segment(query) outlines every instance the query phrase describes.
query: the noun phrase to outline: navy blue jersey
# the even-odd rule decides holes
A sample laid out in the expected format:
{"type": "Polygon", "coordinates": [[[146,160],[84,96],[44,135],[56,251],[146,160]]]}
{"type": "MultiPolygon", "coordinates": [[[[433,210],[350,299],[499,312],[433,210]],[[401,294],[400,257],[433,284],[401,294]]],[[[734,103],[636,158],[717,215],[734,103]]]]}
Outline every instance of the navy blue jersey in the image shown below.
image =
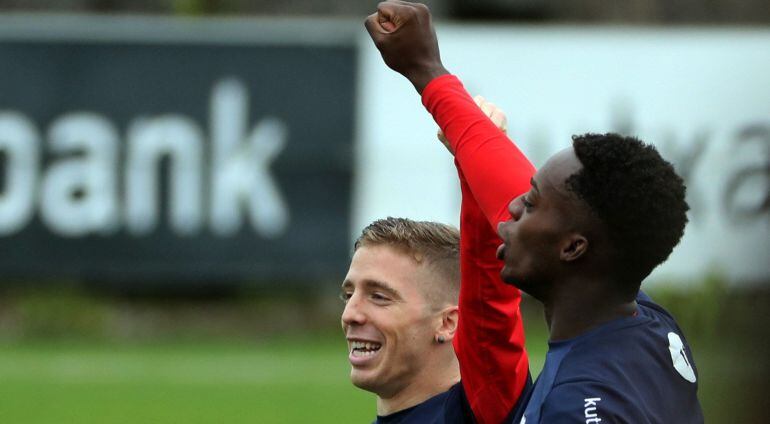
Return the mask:
{"type": "Polygon", "coordinates": [[[703,423],[703,417],[697,394],[697,373],[690,350],[680,329],[670,314],[640,291],[637,298],[638,312],[635,316],[612,321],[572,339],[549,343],[549,349],[543,370],[531,390],[525,396],[525,409],[515,414],[513,422],[521,424],[552,423],[703,423]]]}
{"type": "MultiPolygon", "coordinates": [[[[461,383],[457,383],[448,390],[433,397],[413,407],[385,416],[378,416],[373,424],[471,424],[476,423],[461,383]]],[[[520,398],[511,411],[509,418],[514,416],[523,406],[523,399],[520,398]]],[[[524,389],[525,393],[532,388],[532,380],[528,375],[524,389]]]]}
{"type": "Polygon", "coordinates": [[[472,414],[463,390],[461,383],[457,383],[448,390],[437,395],[413,407],[385,416],[378,416],[374,423],[376,424],[419,423],[432,424],[455,423],[473,423],[472,414]]]}

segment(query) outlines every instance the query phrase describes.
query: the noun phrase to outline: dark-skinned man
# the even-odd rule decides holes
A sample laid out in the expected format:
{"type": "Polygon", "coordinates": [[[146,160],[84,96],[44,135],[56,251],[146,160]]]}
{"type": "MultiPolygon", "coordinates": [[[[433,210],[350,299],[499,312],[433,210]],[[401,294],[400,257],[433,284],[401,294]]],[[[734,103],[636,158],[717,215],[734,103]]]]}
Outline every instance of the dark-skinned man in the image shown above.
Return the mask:
{"type": "MultiPolygon", "coordinates": [[[[500,275],[505,282],[517,286],[543,303],[550,332],[549,349],[543,369],[533,388],[525,394],[524,406],[513,413],[513,423],[699,423],[704,421],[697,397],[697,375],[691,352],[677,324],[667,312],[639,290],[642,280],[667,258],[684,233],[687,209],[683,181],[653,147],[633,138],[613,134],[573,136],[572,145],[552,157],[531,179],[530,191],[518,196],[515,188],[528,170],[521,166],[521,153],[475,106],[459,80],[443,67],[429,11],[424,5],[395,1],[378,4],[378,11],[366,19],[366,27],[387,65],[410,80],[447,139],[469,193],[474,197],[487,220],[497,227],[503,242],[495,254],[504,264],[500,275]]],[[[461,310],[460,321],[467,318],[461,310]]]]}

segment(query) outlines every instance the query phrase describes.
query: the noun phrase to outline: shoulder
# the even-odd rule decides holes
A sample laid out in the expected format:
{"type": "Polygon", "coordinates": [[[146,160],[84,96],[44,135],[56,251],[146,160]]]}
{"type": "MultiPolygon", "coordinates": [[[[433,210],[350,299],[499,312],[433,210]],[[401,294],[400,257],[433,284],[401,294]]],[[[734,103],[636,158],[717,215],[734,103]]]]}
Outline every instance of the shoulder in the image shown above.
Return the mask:
{"type": "Polygon", "coordinates": [[[670,369],[672,365],[672,356],[681,350],[686,353],[687,360],[692,364],[692,355],[683,333],[672,316],[663,308],[641,291],[637,297],[638,315],[606,324],[576,340],[564,361],[564,371],[580,372],[580,370],[591,369],[592,373],[607,370],[609,376],[618,371],[625,375],[630,372],[649,373],[647,368],[654,365],[663,369],[670,369]]]}
{"type": "MultiPolygon", "coordinates": [[[[698,417],[702,417],[697,397],[697,377],[689,348],[679,335],[679,328],[647,316],[640,316],[629,325],[619,326],[595,333],[578,341],[563,359],[547,401],[549,411],[554,414],[583,414],[586,421],[593,408],[605,415],[601,422],[699,422],[698,417]]],[[[561,422],[557,419],[547,420],[543,409],[544,422],[561,422]]]]}
{"type": "Polygon", "coordinates": [[[653,299],[644,292],[640,290],[635,300],[639,306],[640,312],[650,317],[654,317],[655,319],[663,321],[666,325],[678,328],[674,318],[665,308],[653,301],[653,299]]]}
{"type": "Polygon", "coordinates": [[[574,344],[562,362],[554,384],[568,383],[574,381],[595,381],[609,384],[615,387],[635,387],[649,383],[651,388],[661,384],[676,384],[695,381],[695,369],[690,350],[678,327],[669,325],[666,319],[662,322],[653,317],[648,316],[640,309],[640,316],[635,319],[632,324],[609,329],[581,339],[574,344]],[[677,365],[682,358],[691,369],[692,377],[683,374],[677,365]]]}

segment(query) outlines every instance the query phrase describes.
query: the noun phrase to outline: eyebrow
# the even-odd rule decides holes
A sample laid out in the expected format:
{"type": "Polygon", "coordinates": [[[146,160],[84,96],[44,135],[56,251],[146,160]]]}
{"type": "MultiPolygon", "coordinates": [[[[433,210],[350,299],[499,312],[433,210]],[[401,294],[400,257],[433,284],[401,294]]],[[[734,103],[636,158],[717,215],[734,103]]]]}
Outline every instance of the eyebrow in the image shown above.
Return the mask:
{"type": "MultiPolygon", "coordinates": [[[[375,280],[367,279],[362,282],[369,289],[379,289],[388,293],[393,297],[399,300],[403,299],[400,292],[386,283],[375,280]]],[[[349,288],[354,286],[353,282],[349,280],[345,280],[341,287],[342,289],[349,288]]]]}

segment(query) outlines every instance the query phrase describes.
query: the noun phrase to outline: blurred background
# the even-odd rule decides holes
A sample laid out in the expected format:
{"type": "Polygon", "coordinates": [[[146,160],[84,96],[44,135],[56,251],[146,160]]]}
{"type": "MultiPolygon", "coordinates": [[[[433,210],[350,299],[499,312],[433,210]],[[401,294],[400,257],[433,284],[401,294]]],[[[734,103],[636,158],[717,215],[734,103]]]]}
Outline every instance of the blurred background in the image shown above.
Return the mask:
{"type": "MultiPolygon", "coordinates": [[[[361,23],[378,3],[358,0],[268,1],[222,0],[127,1],[123,0],[0,0],[0,289],[0,423],[228,423],[370,422],[375,414],[374,397],[349,384],[346,348],[339,326],[339,286],[347,270],[353,240],[368,221],[390,215],[458,224],[459,194],[451,158],[435,138],[436,128],[410,84],[386,68],[368,39],[361,23]]],[[[762,408],[770,374],[770,12],[766,1],[560,0],[427,1],[434,14],[444,61],[473,94],[481,94],[507,111],[511,136],[539,167],[552,152],[568,146],[571,133],[618,131],[656,144],[687,182],[691,213],[685,237],[670,259],[645,282],[645,290],[675,315],[690,341],[699,370],[700,398],[708,422],[766,422],[762,408]]],[[[540,372],[548,337],[540,306],[528,297],[523,304],[533,374],[540,372]]]]}

